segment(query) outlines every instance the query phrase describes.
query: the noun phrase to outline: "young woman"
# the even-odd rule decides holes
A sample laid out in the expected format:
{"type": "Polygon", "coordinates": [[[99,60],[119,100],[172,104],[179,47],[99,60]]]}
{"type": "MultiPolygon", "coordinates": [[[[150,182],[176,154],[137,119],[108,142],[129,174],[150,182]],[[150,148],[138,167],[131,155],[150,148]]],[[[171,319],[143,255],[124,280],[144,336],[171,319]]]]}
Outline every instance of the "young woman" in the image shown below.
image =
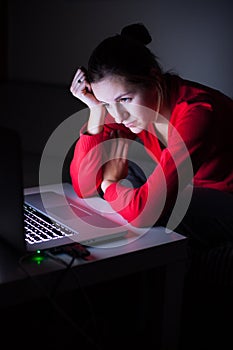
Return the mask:
{"type": "Polygon", "coordinates": [[[221,92],[201,84],[183,79],[179,75],[163,72],[156,57],[146,46],[152,40],[148,31],[143,24],[132,24],[122,29],[121,33],[103,40],[94,50],[89,60],[87,70],[83,68],[78,69],[71,85],[72,94],[86,104],[90,111],[89,120],[83,127],[76,145],[70,169],[73,186],[79,196],[84,197],[101,194],[106,201],[129,222],[136,227],[144,227],[156,225],[165,225],[200,243],[210,245],[233,240],[233,140],[232,136],[233,122],[233,101],[221,92]],[[130,147],[135,147],[136,143],[142,145],[154,164],[152,171],[148,175],[131,160],[127,158],[130,147]],[[130,182],[121,182],[127,178],[130,182]]]}

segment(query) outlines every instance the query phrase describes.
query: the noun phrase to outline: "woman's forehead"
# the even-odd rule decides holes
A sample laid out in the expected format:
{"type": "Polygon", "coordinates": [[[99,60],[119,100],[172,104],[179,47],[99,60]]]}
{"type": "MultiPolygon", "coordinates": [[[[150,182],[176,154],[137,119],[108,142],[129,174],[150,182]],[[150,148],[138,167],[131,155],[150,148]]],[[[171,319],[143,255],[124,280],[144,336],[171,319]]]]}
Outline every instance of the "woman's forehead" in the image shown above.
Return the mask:
{"type": "Polygon", "coordinates": [[[91,86],[95,95],[97,99],[104,102],[113,101],[117,100],[120,96],[135,91],[135,87],[127,82],[126,81],[123,77],[113,75],[115,76],[111,76],[107,77],[96,83],[92,83],[91,86]]]}

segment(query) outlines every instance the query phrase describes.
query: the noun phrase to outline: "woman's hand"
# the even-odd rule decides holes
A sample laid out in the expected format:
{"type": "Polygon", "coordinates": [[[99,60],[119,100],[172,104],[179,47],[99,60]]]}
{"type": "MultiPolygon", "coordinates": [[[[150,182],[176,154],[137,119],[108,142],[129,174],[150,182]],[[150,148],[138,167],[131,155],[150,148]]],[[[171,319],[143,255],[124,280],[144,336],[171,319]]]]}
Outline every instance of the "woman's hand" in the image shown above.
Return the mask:
{"type": "Polygon", "coordinates": [[[102,103],[97,100],[92,90],[91,85],[87,79],[86,72],[85,68],[81,67],[77,71],[72,82],[70,89],[71,93],[80,100],[87,105],[90,110],[90,114],[89,119],[87,124],[87,128],[86,132],[93,135],[100,133],[103,129],[106,112],[106,110],[102,103]]]}
{"type": "Polygon", "coordinates": [[[108,162],[104,165],[103,172],[103,180],[101,186],[101,187],[104,193],[105,191],[109,185],[120,180],[125,178],[127,176],[128,172],[128,164],[127,157],[129,145],[129,140],[124,138],[114,137],[111,141],[109,156],[109,158],[108,162]]]}
{"type": "Polygon", "coordinates": [[[73,79],[70,89],[71,93],[80,100],[84,103],[90,108],[94,107],[100,104],[101,103],[97,100],[92,91],[91,86],[87,79],[86,75],[86,71],[83,67],[79,67],[73,79]]]}

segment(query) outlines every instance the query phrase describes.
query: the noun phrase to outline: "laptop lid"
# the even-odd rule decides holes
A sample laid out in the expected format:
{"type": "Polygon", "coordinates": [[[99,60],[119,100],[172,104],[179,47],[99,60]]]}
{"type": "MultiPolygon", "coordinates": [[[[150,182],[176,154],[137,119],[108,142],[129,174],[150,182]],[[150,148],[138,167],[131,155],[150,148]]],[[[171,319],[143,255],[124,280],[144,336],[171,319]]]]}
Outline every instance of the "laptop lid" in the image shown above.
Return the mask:
{"type": "Polygon", "coordinates": [[[18,133],[12,129],[3,127],[0,126],[0,162],[1,166],[0,177],[0,189],[1,193],[0,198],[1,198],[0,209],[0,239],[4,241],[17,251],[22,253],[26,253],[26,246],[24,238],[23,219],[23,186],[21,148],[21,142],[18,133]]]}

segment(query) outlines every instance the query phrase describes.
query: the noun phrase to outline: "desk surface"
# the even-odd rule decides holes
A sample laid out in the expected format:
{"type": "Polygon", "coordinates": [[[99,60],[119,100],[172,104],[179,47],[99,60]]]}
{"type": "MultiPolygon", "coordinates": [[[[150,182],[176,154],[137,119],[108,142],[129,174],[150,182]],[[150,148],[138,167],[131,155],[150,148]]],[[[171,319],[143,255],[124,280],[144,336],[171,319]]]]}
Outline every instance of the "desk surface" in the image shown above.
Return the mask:
{"type": "MultiPolygon", "coordinates": [[[[175,232],[166,233],[165,227],[153,227],[138,238],[132,241],[118,246],[88,247],[91,254],[86,260],[78,258],[74,260],[72,266],[77,272],[79,276],[79,280],[82,285],[89,285],[135,272],[140,271],[160,265],[167,265],[175,261],[184,260],[186,257],[186,238],[175,232]]],[[[19,302],[39,296],[40,292],[33,285],[32,281],[33,277],[40,281],[48,288],[51,280],[51,273],[55,279],[61,271],[67,268],[63,262],[68,264],[71,260],[70,256],[63,254],[58,255],[57,260],[46,256],[40,263],[27,256],[18,258],[5,244],[0,243],[0,293],[6,297],[0,297],[0,306],[19,302]],[[18,289],[16,295],[14,287],[18,289]]],[[[63,288],[73,288],[73,282],[67,278],[66,284],[63,288]]],[[[25,189],[25,193],[32,193],[38,189],[35,188],[25,189]]],[[[66,191],[70,192],[70,187],[67,186],[66,191]]],[[[45,185],[44,190],[49,189],[45,185]]],[[[106,206],[106,203],[101,204],[106,206]]]]}
{"type": "MultiPolygon", "coordinates": [[[[186,244],[187,246],[187,239],[181,235],[175,232],[171,232],[167,233],[165,227],[153,227],[140,236],[133,240],[124,242],[117,246],[109,245],[100,247],[96,246],[88,247],[91,255],[85,260],[78,258],[74,259],[72,263],[72,268],[67,267],[72,259],[69,255],[63,254],[59,254],[56,258],[49,256],[45,256],[43,260],[39,262],[30,255],[19,257],[7,246],[3,243],[0,243],[0,307],[2,308],[36,300],[39,298],[49,296],[50,292],[59,281],[58,292],[65,292],[71,290],[75,290],[79,287],[91,286],[99,283],[108,281],[135,273],[144,271],[158,267],[165,267],[166,274],[165,287],[163,325],[162,343],[165,350],[170,350],[177,349],[178,336],[179,330],[179,322],[184,274],[187,255],[186,244]]],[[[25,193],[33,193],[37,188],[25,189],[25,193]]],[[[101,201],[102,205],[107,205],[101,201]]],[[[71,188],[68,186],[67,191],[71,188]]],[[[120,219],[116,216],[116,220],[120,219]]]]}

